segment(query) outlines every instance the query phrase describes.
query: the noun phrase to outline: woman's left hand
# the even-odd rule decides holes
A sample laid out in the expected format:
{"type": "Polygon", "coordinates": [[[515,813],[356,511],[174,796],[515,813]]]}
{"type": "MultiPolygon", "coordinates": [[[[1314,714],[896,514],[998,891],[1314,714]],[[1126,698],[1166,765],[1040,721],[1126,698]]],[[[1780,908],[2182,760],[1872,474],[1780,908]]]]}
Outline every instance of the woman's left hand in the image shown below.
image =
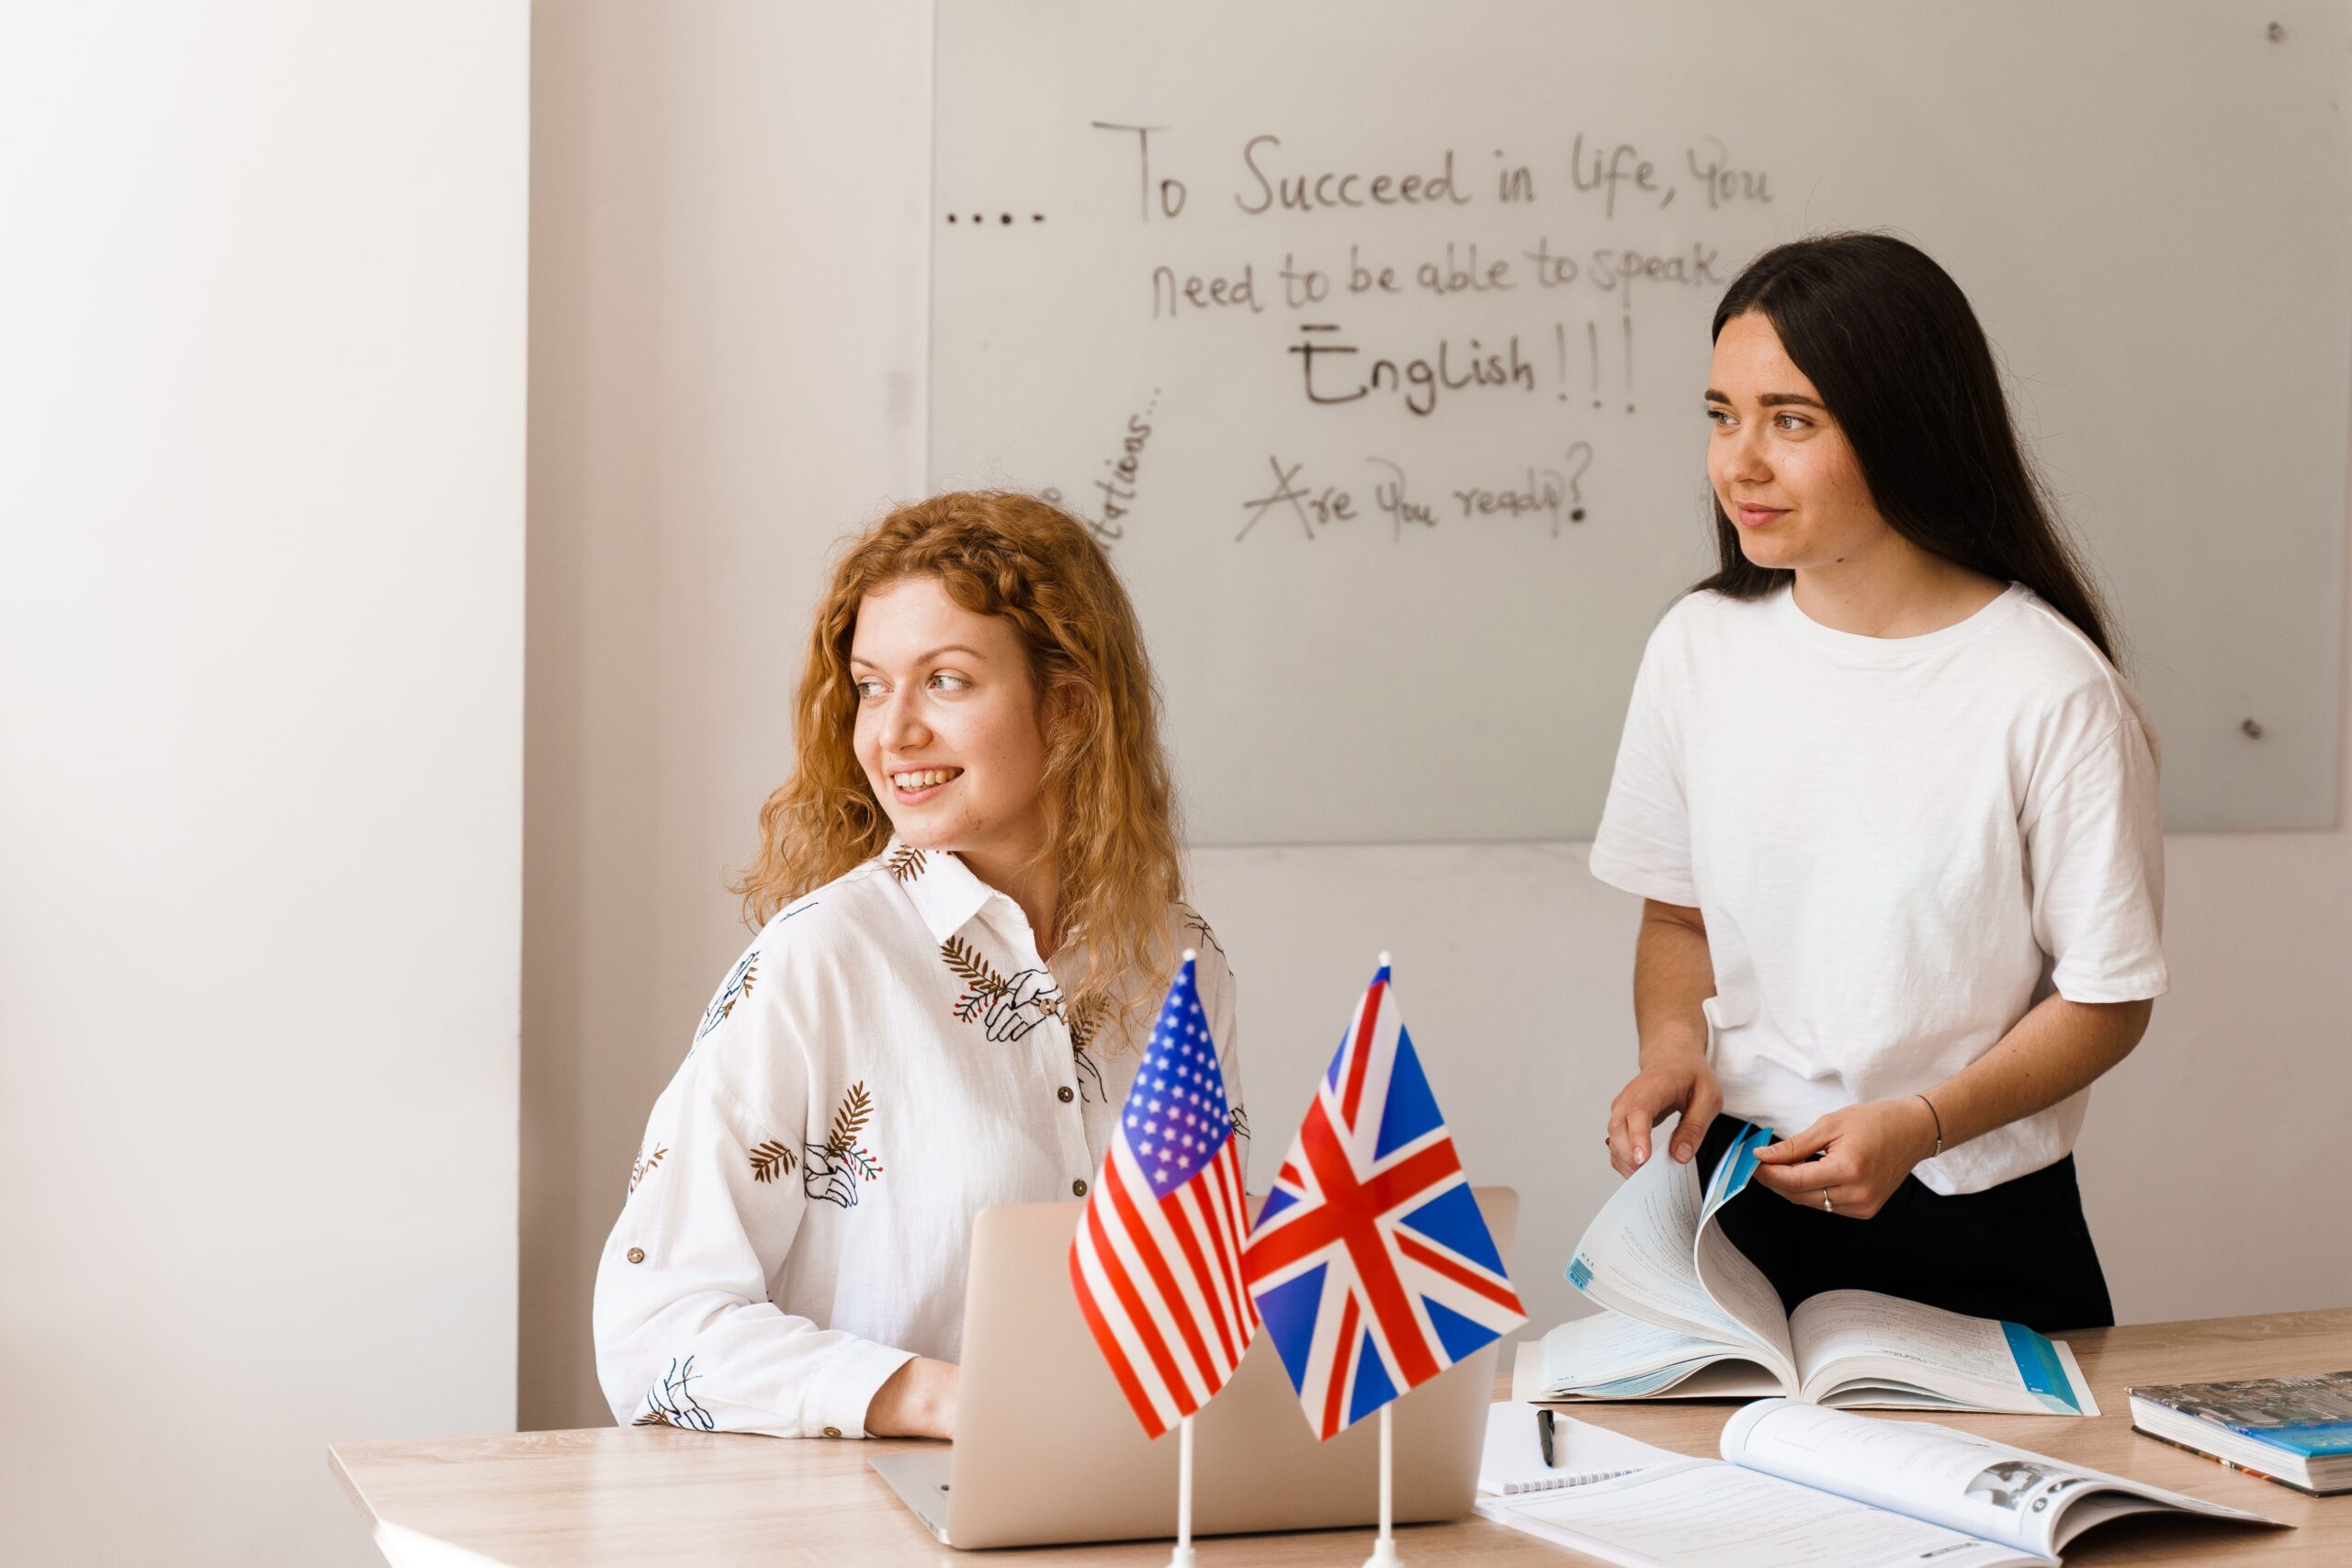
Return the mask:
{"type": "Polygon", "coordinates": [[[1801,1133],[1758,1149],[1755,1180],[1792,1201],[1809,1208],[1823,1209],[1826,1193],[1830,1213],[1861,1220],[1875,1216],[1915,1166],[1931,1156],[1936,1141],[1929,1109],[1916,1096],[1905,1100],[1865,1102],[1827,1113],[1801,1133]]]}

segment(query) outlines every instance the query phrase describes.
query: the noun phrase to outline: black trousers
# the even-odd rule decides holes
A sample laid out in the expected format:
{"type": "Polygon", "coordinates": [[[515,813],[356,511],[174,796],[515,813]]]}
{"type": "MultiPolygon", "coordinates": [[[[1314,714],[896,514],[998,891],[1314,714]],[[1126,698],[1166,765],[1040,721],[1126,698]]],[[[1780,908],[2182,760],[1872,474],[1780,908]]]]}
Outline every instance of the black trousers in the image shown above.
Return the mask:
{"type": "MultiPolygon", "coordinates": [[[[1723,1208],[1718,1222],[1730,1240],[1764,1272],[1788,1309],[1826,1290],[1858,1289],[1878,1292],[1969,1314],[2018,1322],[2042,1332],[2113,1325],[2113,1308],[2083,1212],[2072,1156],[2053,1165],[1980,1192],[1943,1196],[1909,1176],[1876,1215],[1865,1220],[1798,1205],[1755,1182],[1723,1208]]],[[[1712,1172],[1744,1124],[1727,1115],[1712,1123],[1694,1163],[1702,1178],[1712,1172]]]]}

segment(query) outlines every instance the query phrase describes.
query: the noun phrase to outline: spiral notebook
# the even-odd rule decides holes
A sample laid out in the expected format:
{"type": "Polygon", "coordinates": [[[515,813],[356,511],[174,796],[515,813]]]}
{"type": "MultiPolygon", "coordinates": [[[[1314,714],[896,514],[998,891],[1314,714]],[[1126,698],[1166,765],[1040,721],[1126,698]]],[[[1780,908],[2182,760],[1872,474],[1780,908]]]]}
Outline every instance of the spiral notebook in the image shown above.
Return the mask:
{"type": "Polygon", "coordinates": [[[1553,1428],[1553,1463],[1545,1463],[1538,1429],[1539,1406],[1509,1400],[1490,1406],[1477,1484],[1480,1491],[1507,1496],[1580,1485],[1633,1473],[1654,1464],[1684,1457],[1587,1422],[1555,1413],[1553,1428]]]}

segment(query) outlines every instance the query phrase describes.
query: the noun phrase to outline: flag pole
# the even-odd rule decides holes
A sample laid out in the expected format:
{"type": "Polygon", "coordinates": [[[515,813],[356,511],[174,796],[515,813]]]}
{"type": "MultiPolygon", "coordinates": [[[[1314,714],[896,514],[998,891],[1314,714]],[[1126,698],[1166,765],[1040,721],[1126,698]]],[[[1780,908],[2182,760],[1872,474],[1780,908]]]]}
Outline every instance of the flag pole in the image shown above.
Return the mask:
{"type": "Polygon", "coordinates": [[[1180,1422],[1180,1466],[1178,1533],[1170,1568],[1195,1568],[1197,1557],[1191,1540],[1191,1522],[1193,1486],[1193,1416],[1185,1416],[1180,1422]]]}
{"type": "MultiPolygon", "coordinates": [[[[1193,1423],[1192,1415],[1181,1418],[1179,1450],[1180,1462],[1178,1534],[1169,1568],[1196,1568],[1197,1558],[1191,1538],[1193,1472],[1193,1423]]],[[[1197,950],[1188,948],[1182,951],[1182,961],[1188,964],[1196,962],[1197,950]]]]}
{"type": "Polygon", "coordinates": [[[1380,1408],[1380,1534],[1363,1568],[1398,1568],[1401,1563],[1393,1535],[1393,1481],[1392,1419],[1394,1404],[1392,1401],[1380,1408]]]}
{"type": "MultiPolygon", "coordinates": [[[[1396,1551],[1393,1532],[1393,1420],[1394,1400],[1380,1408],[1379,1536],[1364,1568],[1397,1568],[1402,1562],[1396,1551]]],[[[1392,967],[1391,953],[1385,950],[1378,955],[1378,967],[1385,971],[1392,967]]]]}

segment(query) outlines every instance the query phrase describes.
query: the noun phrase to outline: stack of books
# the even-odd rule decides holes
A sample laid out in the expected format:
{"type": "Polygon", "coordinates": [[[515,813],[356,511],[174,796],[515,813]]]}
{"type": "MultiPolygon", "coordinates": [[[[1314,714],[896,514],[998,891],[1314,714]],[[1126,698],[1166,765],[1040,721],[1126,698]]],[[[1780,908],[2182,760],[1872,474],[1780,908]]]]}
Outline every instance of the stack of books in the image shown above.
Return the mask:
{"type": "Polygon", "coordinates": [[[2352,1370],[2305,1377],[2136,1387],[2128,1390],[2133,1423],[2139,1432],[2261,1477],[2316,1495],[2352,1493],[2352,1370]]]}

